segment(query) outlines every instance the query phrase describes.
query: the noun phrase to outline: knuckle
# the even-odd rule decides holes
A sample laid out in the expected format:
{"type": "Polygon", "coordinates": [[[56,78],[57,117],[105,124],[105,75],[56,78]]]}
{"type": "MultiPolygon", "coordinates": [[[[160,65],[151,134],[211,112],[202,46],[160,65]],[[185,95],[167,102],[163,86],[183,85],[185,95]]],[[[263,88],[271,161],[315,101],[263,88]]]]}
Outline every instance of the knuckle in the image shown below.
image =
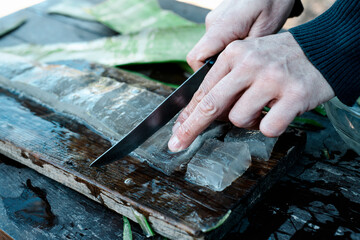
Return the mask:
{"type": "Polygon", "coordinates": [[[236,50],[238,46],[233,42],[230,43],[226,46],[224,50],[219,56],[220,61],[225,61],[223,60],[230,61],[236,56],[236,54],[237,51],[236,50]]]}
{"type": "Polygon", "coordinates": [[[189,106],[187,106],[181,113],[179,116],[177,121],[179,121],[181,123],[186,122],[184,121],[188,118],[190,110],[189,111],[189,106]]]}
{"type": "Polygon", "coordinates": [[[245,121],[238,116],[240,115],[234,112],[232,110],[229,114],[228,119],[229,117],[230,122],[234,125],[239,128],[243,128],[245,125],[245,121]]]}
{"type": "Polygon", "coordinates": [[[260,80],[262,80],[258,83],[263,85],[262,86],[266,89],[279,89],[279,90],[284,87],[285,82],[286,78],[285,74],[281,66],[276,64],[273,64],[268,66],[263,70],[259,76],[260,80]]]}
{"type": "Polygon", "coordinates": [[[298,114],[296,115],[300,115],[310,109],[310,105],[309,107],[311,97],[309,95],[305,90],[301,88],[302,89],[292,89],[288,90],[286,98],[290,105],[296,106],[296,108],[293,108],[298,110],[298,114]]]}
{"type": "Polygon", "coordinates": [[[208,117],[216,116],[217,115],[219,111],[219,107],[216,104],[215,98],[210,94],[207,94],[202,100],[199,104],[199,110],[202,115],[208,117]]]}
{"type": "Polygon", "coordinates": [[[260,125],[260,131],[267,137],[273,138],[274,137],[278,137],[284,130],[282,129],[286,129],[286,125],[285,127],[283,127],[284,123],[281,121],[278,122],[270,125],[272,127],[265,127],[260,125]]]}
{"type": "Polygon", "coordinates": [[[265,134],[265,136],[270,138],[277,137],[280,135],[273,129],[260,129],[260,130],[264,136],[265,134]]]}
{"type": "Polygon", "coordinates": [[[253,68],[255,67],[259,67],[263,61],[260,53],[255,49],[250,48],[246,48],[246,46],[245,45],[243,52],[244,57],[242,63],[244,67],[249,67],[253,68]]]}
{"type": "Polygon", "coordinates": [[[293,85],[288,89],[288,93],[291,98],[297,100],[304,100],[309,98],[309,93],[306,89],[306,87],[302,84],[296,83],[298,84],[293,85]]]}
{"type": "Polygon", "coordinates": [[[208,13],[205,18],[205,22],[206,28],[210,27],[214,21],[215,16],[214,15],[214,11],[212,11],[208,13]]]}
{"type": "Polygon", "coordinates": [[[194,95],[194,99],[197,103],[201,102],[201,101],[204,97],[205,90],[202,84],[197,91],[196,91],[194,95]]]}
{"type": "Polygon", "coordinates": [[[196,55],[194,51],[191,51],[187,54],[186,59],[190,66],[192,66],[196,61],[196,55]]]}

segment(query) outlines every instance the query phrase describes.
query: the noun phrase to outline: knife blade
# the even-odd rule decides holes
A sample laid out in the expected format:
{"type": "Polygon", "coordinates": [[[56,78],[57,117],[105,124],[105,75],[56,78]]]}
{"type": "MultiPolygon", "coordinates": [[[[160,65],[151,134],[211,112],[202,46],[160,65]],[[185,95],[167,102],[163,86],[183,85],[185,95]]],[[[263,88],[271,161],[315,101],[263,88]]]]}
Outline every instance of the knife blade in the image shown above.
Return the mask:
{"type": "Polygon", "coordinates": [[[192,97],[199,87],[208,72],[216,60],[217,56],[214,56],[206,61],[204,65],[197,71],[193,74],[170,95],[141,122],[117,143],[90,164],[90,166],[95,166],[97,167],[108,164],[114,161],[119,160],[126,156],[147,140],[150,137],[163,126],[167,123],[183,108],[189,103],[192,97]]]}

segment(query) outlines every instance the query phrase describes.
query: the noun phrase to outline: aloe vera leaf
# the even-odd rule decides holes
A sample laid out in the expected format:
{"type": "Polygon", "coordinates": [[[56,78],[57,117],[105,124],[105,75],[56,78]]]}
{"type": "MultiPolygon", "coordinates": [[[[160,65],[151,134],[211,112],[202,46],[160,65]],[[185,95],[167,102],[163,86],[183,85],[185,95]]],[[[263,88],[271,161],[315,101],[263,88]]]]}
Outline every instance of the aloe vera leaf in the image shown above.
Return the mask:
{"type": "Polygon", "coordinates": [[[125,34],[137,32],[143,29],[154,28],[167,28],[172,27],[193,26],[197,24],[181,17],[170,11],[161,9],[156,0],[108,0],[89,9],[88,12],[100,22],[118,32],[125,34]]]}
{"type": "Polygon", "coordinates": [[[155,235],[155,233],[154,233],[145,216],[134,209],[132,209],[132,211],[135,217],[137,222],[140,226],[147,237],[150,237],[155,235]]]}
{"type": "Polygon", "coordinates": [[[327,114],[325,108],[323,104],[322,104],[318,106],[312,111],[314,111],[319,114],[323,116],[327,116],[327,114]]]}
{"type": "Polygon", "coordinates": [[[213,230],[219,227],[227,220],[231,213],[231,210],[230,210],[216,223],[217,224],[212,227],[203,231],[204,232],[208,232],[213,230]]]}
{"type": "Polygon", "coordinates": [[[161,84],[175,89],[179,87],[179,85],[163,82],[149,77],[149,76],[146,75],[138,72],[125,69],[121,69],[125,71],[141,77],[147,79],[147,80],[157,82],[161,84]]]}
{"type": "Polygon", "coordinates": [[[193,69],[185,62],[184,63],[182,62],[178,64],[185,72],[192,74],[194,73],[193,69]]]}
{"type": "MultiPolygon", "coordinates": [[[[295,117],[295,118],[291,124],[288,126],[306,130],[315,131],[325,129],[325,127],[321,124],[315,120],[307,118],[297,117],[295,117]]],[[[262,109],[266,112],[270,111],[270,109],[269,107],[265,107],[262,109]]]]}
{"type": "Polygon", "coordinates": [[[12,31],[16,29],[25,23],[27,18],[24,16],[20,16],[22,17],[18,17],[10,18],[0,21],[0,37],[1,37],[12,31]]]}
{"type": "Polygon", "coordinates": [[[128,217],[123,216],[123,240],[130,240],[134,239],[132,237],[132,232],[130,223],[128,219],[126,218],[128,217]]]}
{"type": "Polygon", "coordinates": [[[77,1],[71,0],[63,0],[47,9],[47,12],[51,14],[58,14],[84,20],[92,21],[96,21],[95,17],[88,13],[85,9],[89,8],[94,5],[91,2],[82,0],[75,0],[77,1]]]}
{"type": "Polygon", "coordinates": [[[357,100],[357,104],[360,105],[360,96],[357,100]]]}
{"type": "Polygon", "coordinates": [[[306,118],[296,117],[293,121],[289,126],[292,127],[294,127],[306,130],[315,131],[325,129],[325,127],[321,124],[315,120],[306,118]]]}
{"type": "Polygon", "coordinates": [[[206,31],[204,25],[195,25],[197,26],[165,29],[155,29],[145,30],[136,34],[124,35],[113,37],[103,38],[87,42],[72,43],[64,44],[39,45],[25,44],[12,47],[0,48],[0,51],[22,56],[28,59],[44,62],[48,62],[62,60],[84,59],[89,61],[111,66],[140,63],[179,62],[185,62],[187,54],[206,31]]]}

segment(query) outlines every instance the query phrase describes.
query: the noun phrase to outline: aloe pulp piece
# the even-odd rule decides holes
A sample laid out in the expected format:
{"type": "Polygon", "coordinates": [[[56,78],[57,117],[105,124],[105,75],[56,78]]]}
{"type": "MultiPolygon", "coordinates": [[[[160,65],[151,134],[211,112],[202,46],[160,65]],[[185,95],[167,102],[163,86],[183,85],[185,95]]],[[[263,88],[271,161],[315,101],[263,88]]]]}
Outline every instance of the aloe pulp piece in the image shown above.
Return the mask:
{"type": "Polygon", "coordinates": [[[100,22],[118,32],[125,34],[137,32],[149,28],[167,28],[171,27],[194,26],[196,24],[181,17],[170,11],[164,10],[160,8],[156,0],[108,0],[89,9],[89,13],[93,16],[100,22]]]}
{"type": "Polygon", "coordinates": [[[197,26],[163,29],[155,29],[145,30],[136,34],[124,35],[113,37],[103,38],[87,42],[72,43],[66,44],[37,45],[25,44],[12,47],[0,48],[0,51],[22,56],[32,60],[36,60],[44,62],[48,62],[62,60],[85,59],[91,62],[95,62],[111,66],[139,63],[181,62],[185,62],[187,54],[206,31],[204,25],[195,25],[197,26]]]}

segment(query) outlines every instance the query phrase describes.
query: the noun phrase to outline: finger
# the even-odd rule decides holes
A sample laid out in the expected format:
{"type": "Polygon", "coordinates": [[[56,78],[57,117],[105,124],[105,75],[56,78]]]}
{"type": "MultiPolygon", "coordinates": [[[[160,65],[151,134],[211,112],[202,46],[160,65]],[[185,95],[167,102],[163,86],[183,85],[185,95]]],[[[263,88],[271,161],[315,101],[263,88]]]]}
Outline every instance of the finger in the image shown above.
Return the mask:
{"type": "Polygon", "coordinates": [[[260,124],[260,129],[263,134],[268,137],[277,137],[281,135],[285,131],[287,127],[294,119],[300,112],[294,107],[296,106],[295,102],[285,98],[282,98],[272,106],[270,110],[262,120],[260,124]]]}
{"type": "Polygon", "coordinates": [[[228,117],[231,110],[234,104],[230,105],[226,110],[225,108],[224,112],[219,115],[216,119],[218,121],[228,122],[229,121],[229,117],[228,117]]]}
{"type": "Polygon", "coordinates": [[[180,125],[170,140],[168,146],[171,151],[176,152],[180,151],[188,147],[198,135],[218,117],[229,106],[233,103],[238,95],[248,84],[248,82],[246,78],[239,79],[237,71],[232,71],[214,86],[209,93],[205,95],[188,118],[180,125]],[[236,88],[232,86],[237,86],[236,88]]]}
{"type": "Polygon", "coordinates": [[[204,63],[207,59],[217,54],[223,50],[233,39],[224,38],[221,34],[219,37],[219,31],[218,27],[210,27],[209,29],[195,46],[187,55],[187,61],[194,71],[198,70],[204,63]]]}
{"type": "Polygon", "coordinates": [[[263,108],[272,100],[276,97],[278,90],[274,86],[264,83],[264,81],[259,81],[252,84],[243,94],[235,104],[231,110],[229,114],[229,118],[232,123],[236,126],[240,128],[250,128],[256,125],[258,121],[259,117],[261,117],[263,108]]]}
{"type": "Polygon", "coordinates": [[[194,110],[198,104],[209,91],[225,76],[230,72],[230,67],[228,63],[228,59],[221,54],[220,55],[214,65],[205,77],[202,83],[199,88],[195,93],[189,104],[188,104],[180,114],[174,125],[173,130],[174,133],[177,128],[177,127],[183,123],[191,114],[194,110]]]}

